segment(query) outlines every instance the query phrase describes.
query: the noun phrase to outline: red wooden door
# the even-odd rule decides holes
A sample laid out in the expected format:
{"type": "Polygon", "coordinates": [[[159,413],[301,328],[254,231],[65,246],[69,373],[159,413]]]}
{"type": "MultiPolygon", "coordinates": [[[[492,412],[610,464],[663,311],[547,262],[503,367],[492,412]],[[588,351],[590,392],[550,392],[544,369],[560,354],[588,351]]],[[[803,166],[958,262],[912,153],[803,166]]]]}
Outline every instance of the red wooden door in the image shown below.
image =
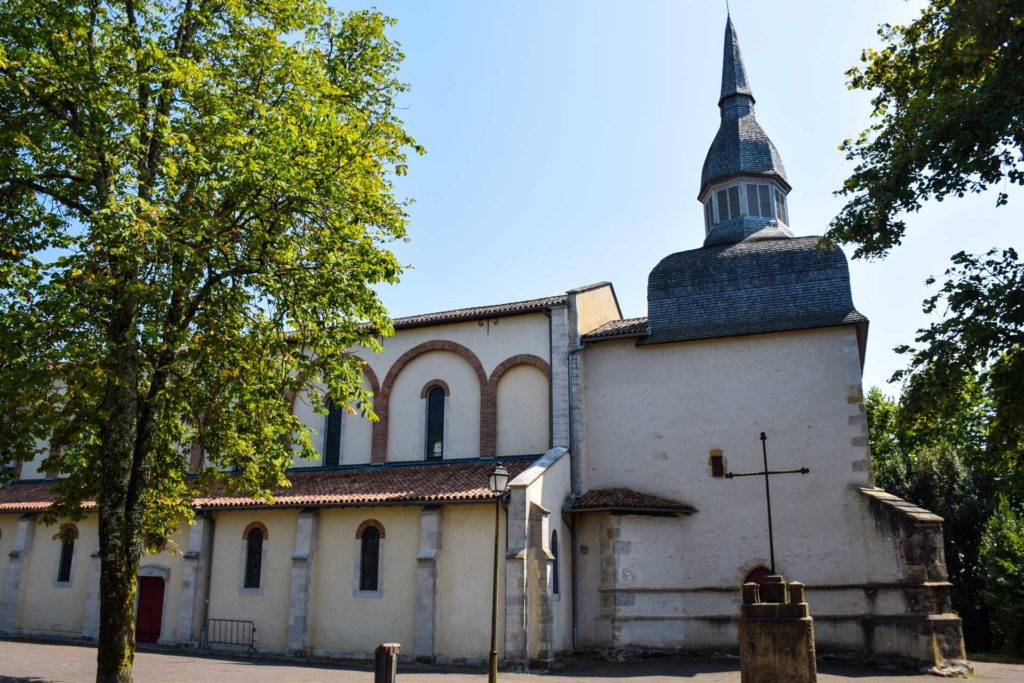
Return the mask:
{"type": "Polygon", "coordinates": [[[136,624],[136,641],[144,643],[156,643],[160,635],[164,594],[164,580],[160,577],[139,577],[139,597],[136,624]]]}

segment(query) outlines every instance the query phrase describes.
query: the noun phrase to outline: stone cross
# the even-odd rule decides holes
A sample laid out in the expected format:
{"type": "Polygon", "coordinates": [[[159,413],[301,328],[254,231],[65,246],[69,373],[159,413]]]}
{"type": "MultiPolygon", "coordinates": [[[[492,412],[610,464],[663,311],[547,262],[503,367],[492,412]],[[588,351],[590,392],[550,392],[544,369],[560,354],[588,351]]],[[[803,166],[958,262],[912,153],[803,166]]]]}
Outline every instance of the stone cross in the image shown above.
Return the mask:
{"type": "Polygon", "coordinates": [[[771,572],[772,576],[776,574],[773,534],[772,515],[769,480],[771,475],[794,474],[808,474],[810,470],[806,467],[792,470],[774,471],[768,469],[766,449],[766,434],[761,431],[760,436],[764,466],[764,471],[744,473],[727,472],[724,477],[731,479],[736,477],[763,476],[765,484],[766,496],[771,572]]]}

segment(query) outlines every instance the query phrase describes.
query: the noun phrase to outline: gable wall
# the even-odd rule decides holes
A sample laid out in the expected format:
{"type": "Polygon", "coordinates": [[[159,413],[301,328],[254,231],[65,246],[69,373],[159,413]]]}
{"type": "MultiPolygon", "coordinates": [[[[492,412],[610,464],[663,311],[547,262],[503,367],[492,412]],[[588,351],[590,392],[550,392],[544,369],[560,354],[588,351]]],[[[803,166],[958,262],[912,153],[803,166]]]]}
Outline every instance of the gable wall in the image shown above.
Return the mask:
{"type": "Polygon", "coordinates": [[[679,540],[687,553],[683,569],[645,564],[632,569],[636,586],[678,581],[686,585],[735,585],[749,566],[768,561],[763,478],[712,478],[707,460],[712,449],[722,449],[728,471],[760,471],[762,463],[759,431],[767,432],[770,469],[811,468],[811,474],[775,477],[771,484],[778,569],[807,584],[891,579],[897,572],[894,559],[870,551],[871,525],[855,487],[869,485],[871,477],[861,393],[859,360],[854,327],[833,328],[695,342],[637,347],[632,340],[601,342],[585,349],[585,489],[625,486],[693,505],[700,511],[678,522],[685,531],[679,540]]]}

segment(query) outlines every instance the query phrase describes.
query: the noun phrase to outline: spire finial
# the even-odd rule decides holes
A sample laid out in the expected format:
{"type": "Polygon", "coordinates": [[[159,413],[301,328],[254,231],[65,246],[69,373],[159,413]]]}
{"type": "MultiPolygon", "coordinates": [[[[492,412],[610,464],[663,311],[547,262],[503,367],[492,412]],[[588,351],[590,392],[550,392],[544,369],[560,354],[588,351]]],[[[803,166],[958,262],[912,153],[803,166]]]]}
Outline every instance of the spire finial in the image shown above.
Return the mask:
{"type": "Polygon", "coordinates": [[[727,16],[725,32],[722,79],[719,105],[721,106],[726,99],[734,95],[746,95],[753,99],[746,72],[742,54],[735,28],[731,20],[731,16],[727,16]]]}

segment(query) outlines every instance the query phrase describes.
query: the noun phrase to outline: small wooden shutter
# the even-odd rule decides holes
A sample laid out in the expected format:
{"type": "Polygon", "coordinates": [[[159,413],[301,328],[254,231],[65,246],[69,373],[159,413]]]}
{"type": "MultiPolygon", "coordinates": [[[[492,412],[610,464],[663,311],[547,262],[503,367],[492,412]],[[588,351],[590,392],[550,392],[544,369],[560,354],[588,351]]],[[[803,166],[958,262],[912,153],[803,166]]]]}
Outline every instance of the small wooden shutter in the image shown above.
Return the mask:
{"type": "Polygon", "coordinates": [[[341,451],[341,431],[343,410],[332,401],[330,401],[328,410],[323,459],[324,466],[336,466],[340,463],[341,451]]]}
{"type": "Polygon", "coordinates": [[[443,459],[444,421],[445,401],[444,390],[440,387],[433,387],[427,395],[427,432],[425,457],[429,460],[443,459]]]}
{"type": "Polygon", "coordinates": [[[260,588],[262,556],[263,534],[262,530],[258,528],[254,528],[249,531],[247,542],[244,588],[260,588]]]}
{"type": "Polygon", "coordinates": [[[376,527],[370,526],[363,531],[361,542],[360,573],[359,589],[365,591],[378,591],[378,579],[380,532],[376,527]]]}

